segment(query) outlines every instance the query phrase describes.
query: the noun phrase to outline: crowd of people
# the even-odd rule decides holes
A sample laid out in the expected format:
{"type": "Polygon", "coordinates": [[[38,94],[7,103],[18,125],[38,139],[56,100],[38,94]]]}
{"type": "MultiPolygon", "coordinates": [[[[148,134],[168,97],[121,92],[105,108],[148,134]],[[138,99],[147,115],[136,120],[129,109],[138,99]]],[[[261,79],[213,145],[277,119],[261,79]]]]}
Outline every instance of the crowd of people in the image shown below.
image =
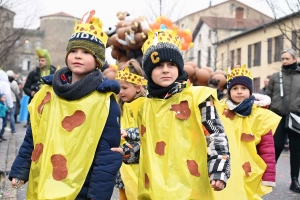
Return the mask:
{"type": "Polygon", "coordinates": [[[75,24],[73,33],[69,40],[65,57],[66,67],[56,70],[51,64],[49,52],[45,49],[36,49],[39,60],[39,67],[29,73],[24,88],[16,81],[14,71],[0,71],[0,116],[2,120],[1,141],[5,140],[3,134],[9,117],[11,133],[15,133],[15,124],[22,108],[22,90],[28,97],[28,120],[25,137],[9,174],[13,188],[18,188],[28,181],[27,199],[95,199],[110,200],[114,187],[119,188],[120,200],[145,199],[159,200],[164,199],[238,199],[245,200],[260,199],[264,195],[270,193],[276,185],[276,163],[289,137],[291,184],[289,190],[300,194],[299,176],[300,162],[300,134],[288,126],[290,113],[300,116],[300,85],[299,81],[300,71],[297,61],[298,56],[292,48],[282,51],[282,64],[281,71],[266,77],[264,86],[259,93],[254,93],[252,73],[246,65],[231,67],[226,71],[226,91],[219,90],[219,80],[211,79],[207,82],[208,87],[193,86],[184,67],[184,61],[179,46],[179,38],[175,30],[161,30],[150,34],[142,47],[143,55],[142,61],[131,59],[119,67],[115,79],[109,79],[100,72],[107,68],[105,50],[108,37],[103,31],[101,20],[93,16],[95,12],[90,12],[87,20],[75,24]]]}

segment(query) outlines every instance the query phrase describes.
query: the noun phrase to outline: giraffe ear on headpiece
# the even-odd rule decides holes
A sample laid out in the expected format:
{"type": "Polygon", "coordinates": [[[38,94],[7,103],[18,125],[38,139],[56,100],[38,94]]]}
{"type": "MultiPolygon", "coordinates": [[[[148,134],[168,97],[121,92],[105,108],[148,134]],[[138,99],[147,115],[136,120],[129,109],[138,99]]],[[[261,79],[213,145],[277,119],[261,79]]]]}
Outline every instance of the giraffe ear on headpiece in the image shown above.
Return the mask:
{"type": "Polygon", "coordinates": [[[241,69],[242,68],[243,69],[247,69],[247,67],[246,64],[242,65],[241,69]]]}

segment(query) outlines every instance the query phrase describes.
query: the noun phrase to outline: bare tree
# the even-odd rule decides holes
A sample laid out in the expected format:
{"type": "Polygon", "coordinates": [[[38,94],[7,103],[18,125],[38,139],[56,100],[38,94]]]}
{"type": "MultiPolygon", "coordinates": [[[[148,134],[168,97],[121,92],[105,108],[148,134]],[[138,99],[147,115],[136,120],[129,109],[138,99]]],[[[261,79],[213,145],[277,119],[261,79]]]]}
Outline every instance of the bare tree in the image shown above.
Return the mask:
{"type": "Polygon", "coordinates": [[[0,36],[0,68],[5,70],[10,69],[16,70],[14,64],[14,55],[13,57],[15,47],[19,45],[23,45],[23,42],[16,43],[24,34],[28,28],[31,24],[32,20],[35,15],[36,11],[32,5],[32,0],[28,1],[16,0],[0,0],[0,31],[1,29],[0,36]],[[22,18],[20,25],[19,29],[14,27],[14,22],[18,20],[18,15],[22,18]],[[26,14],[25,10],[30,10],[29,13],[26,14]]]}
{"type": "Polygon", "coordinates": [[[173,21],[175,21],[180,18],[184,17],[186,14],[183,8],[185,7],[186,1],[182,0],[154,0],[150,1],[148,0],[144,0],[145,5],[144,10],[145,8],[145,15],[150,23],[155,22],[156,18],[160,16],[164,15],[168,18],[169,18],[173,21]]]}
{"type": "Polygon", "coordinates": [[[276,21],[277,28],[280,30],[285,39],[286,39],[291,42],[293,48],[299,51],[300,51],[300,47],[299,43],[300,37],[300,29],[299,31],[300,25],[300,0],[284,0],[279,2],[275,0],[265,0],[268,5],[272,11],[274,18],[276,21]]]}

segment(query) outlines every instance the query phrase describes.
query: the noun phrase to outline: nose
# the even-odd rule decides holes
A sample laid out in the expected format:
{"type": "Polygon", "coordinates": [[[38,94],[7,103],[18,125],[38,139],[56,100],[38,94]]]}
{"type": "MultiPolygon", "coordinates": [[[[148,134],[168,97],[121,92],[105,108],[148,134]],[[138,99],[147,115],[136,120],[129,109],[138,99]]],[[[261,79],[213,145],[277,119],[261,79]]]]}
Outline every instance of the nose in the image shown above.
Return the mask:
{"type": "Polygon", "coordinates": [[[81,52],[80,51],[76,51],[75,55],[75,59],[76,57],[77,59],[81,58],[81,52]]]}
{"type": "Polygon", "coordinates": [[[164,64],[162,68],[162,70],[164,73],[168,73],[169,72],[169,68],[168,68],[167,64],[164,64]]]}

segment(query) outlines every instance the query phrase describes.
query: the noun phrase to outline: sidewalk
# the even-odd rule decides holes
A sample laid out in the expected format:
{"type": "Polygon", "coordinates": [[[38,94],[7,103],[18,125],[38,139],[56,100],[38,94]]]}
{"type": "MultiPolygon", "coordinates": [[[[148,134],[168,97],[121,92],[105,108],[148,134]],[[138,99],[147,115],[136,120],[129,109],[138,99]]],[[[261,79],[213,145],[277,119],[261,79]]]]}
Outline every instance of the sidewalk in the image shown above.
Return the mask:
{"type": "MultiPolygon", "coordinates": [[[[11,183],[8,179],[8,175],[10,171],[11,167],[21,144],[19,142],[18,146],[16,141],[18,137],[19,138],[23,140],[23,139],[26,129],[24,128],[22,123],[20,124],[16,124],[16,133],[12,135],[8,128],[7,129],[5,132],[3,137],[7,139],[7,141],[4,141],[0,142],[0,170],[4,172],[4,177],[2,174],[0,181],[0,200],[17,200],[17,190],[11,187],[11,183]]],[[[7,126],[8,127],[9,127],[9,121],[7,126]]]]}

